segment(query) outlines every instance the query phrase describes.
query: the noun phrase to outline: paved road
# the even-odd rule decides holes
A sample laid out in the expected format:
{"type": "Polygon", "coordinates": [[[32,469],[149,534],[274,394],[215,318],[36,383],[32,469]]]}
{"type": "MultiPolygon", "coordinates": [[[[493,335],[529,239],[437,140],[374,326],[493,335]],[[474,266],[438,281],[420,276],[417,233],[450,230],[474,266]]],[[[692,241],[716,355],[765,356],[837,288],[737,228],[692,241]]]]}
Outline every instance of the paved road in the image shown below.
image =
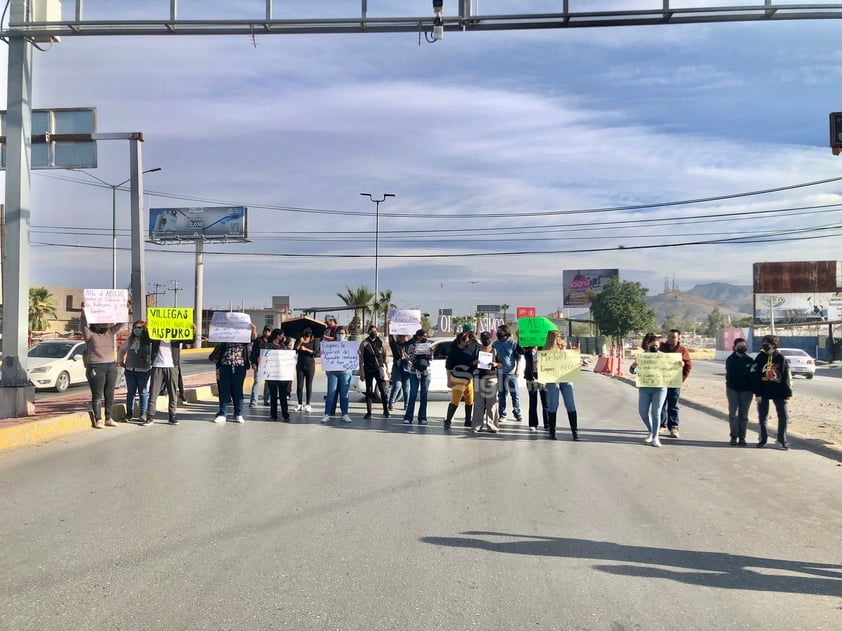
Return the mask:
{"type": "MultiPolygon", "coordinates": [[[[320,425],[318,412],[289,424],[267,422],[266,408],[257,408],[244,425],[210,423],[216,407],[210,402],[189,407],[180,426],[124,427],[74,436],[66,441],[3,456],[0,460],[1,531],[0,584],[3,629],[306,629],[599,629],[842,629],[842,493],[842,467],[809,452],[730,448],[721,441],[724,422],[685,408],[681,440],[658,449],[645,446],[632,386],[588,373],[576,387],[583,441],[550,441],[509,423],[501,435],[442,434],[439,421],[426,428],[402,426],[398,419],[363,422],[360,403],[354,403],[354,424],[320,425]]],[[[440,419],[446,403],[433,403],[431,418],[440,419]]]]}

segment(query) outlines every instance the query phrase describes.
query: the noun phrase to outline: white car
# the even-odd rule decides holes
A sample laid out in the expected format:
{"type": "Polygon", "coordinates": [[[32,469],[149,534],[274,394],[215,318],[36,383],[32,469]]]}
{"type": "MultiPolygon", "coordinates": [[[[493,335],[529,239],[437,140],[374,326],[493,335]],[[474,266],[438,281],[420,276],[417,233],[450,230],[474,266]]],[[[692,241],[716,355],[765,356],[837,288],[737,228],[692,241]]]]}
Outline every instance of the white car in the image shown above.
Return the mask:
{"type": "MultiPolygon", "coordinates": [[[[446,339],[431,340],[431,346],[433,353],[433,359],[431,363],[431,380],[428,392],[432,394],[439,393],[450,393],[447,382],[447,375],[445,367],[446,360],[453,338],[446,339]]],[[[365,380],[360,378],[356,371],[354,371],[351,385],[351,389],[362,395],[365,395],[365,380]]],[[[376,400],[379,400],[376,388],[374,388],[376,400]]],[[[387,383],[387,395],[389,391],[389,386],[387,383]]]]}
{"type": "Polygon", "coordinates": [[[82,341],[61,339],[40,342],[28,350],[28,365],[27,376],[37,389],[47,389],[51,388],[58,392],[63,392],[72,384],[87,383],[83,355],[86,344],[82,341]]]}
{"type": "Polygon", "coordinates": [[[815,361],[811,355],[801,349],[791,348],[779,348],[778,350],[785,358],[790,367],[790,370],[793,375],[804,375],[807,379],[811,379],[815,376],[816,366],[815,361]]]}

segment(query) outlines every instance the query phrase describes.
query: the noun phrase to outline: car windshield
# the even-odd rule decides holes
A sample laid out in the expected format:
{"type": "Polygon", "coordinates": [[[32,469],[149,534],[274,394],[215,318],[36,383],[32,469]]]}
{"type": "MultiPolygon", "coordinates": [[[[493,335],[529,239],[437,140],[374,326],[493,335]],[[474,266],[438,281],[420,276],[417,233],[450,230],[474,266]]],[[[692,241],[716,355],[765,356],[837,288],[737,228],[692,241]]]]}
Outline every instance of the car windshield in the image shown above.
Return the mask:
{"type": "Polygon", "coordinates": [[[810,357],[805,351],[798,349],[779,349],[780,353],[785,356],[798,356],[803,357],[805,356],[810,357]]]}
{"type": "Polygon", "coordinates": [[[29,350],[28,355],[29,357],[38,358],[62,358],[66,356],[73,346],[73,343],[43,343],[35,346],[29,350]]]}

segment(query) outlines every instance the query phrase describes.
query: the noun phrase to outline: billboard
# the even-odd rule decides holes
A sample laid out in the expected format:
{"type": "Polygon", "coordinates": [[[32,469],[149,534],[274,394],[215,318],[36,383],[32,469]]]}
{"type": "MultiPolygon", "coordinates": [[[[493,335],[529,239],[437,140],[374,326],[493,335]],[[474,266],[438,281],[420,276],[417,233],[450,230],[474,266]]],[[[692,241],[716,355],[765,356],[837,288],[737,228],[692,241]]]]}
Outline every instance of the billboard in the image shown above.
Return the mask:
{"type": "Polygon", "coordinates": [[[212,239],[220,239],[243,240],[247,239],[247,209],[243,207],[200,207],[198,208],[154,208],[149,210],[149,240],[154,242],[212,239]]]}
{"type": "Polygon", "coordinates": [[[754,293],[754,314],[755,322],[759,324],[769,324],[773,322],[777,324],[834,321],[842,320],[842,291],[838,292],[780,293],[754,293]]]}
{"type": "Polygon", "coordinates": [[[565,307],[589,307],[593,297],[601,292],[609,278],[614,277],[619,278],[619,269],[580,269],[576,270],[563,270],[563,289],[564,299],[563,303],[565,307]]]}
{"type": "Polygon", "coordinates": [[[833,321],[842,320],[842,262],[837,261],[754,262],[753,269],[754,313],[755,322],[759,324],[778,324],[833,321]]]}

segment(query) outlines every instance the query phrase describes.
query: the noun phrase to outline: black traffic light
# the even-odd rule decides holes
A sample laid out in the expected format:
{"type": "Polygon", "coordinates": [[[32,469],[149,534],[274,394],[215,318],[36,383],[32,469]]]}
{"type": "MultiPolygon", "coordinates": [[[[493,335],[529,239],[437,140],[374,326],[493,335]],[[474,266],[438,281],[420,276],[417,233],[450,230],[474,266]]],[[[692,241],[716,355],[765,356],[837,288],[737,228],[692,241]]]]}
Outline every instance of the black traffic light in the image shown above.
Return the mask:
{"type": "Polygon", "coordinates": [[[842,147],[842,112],[830,113],[830,147],[842,147]]]}

